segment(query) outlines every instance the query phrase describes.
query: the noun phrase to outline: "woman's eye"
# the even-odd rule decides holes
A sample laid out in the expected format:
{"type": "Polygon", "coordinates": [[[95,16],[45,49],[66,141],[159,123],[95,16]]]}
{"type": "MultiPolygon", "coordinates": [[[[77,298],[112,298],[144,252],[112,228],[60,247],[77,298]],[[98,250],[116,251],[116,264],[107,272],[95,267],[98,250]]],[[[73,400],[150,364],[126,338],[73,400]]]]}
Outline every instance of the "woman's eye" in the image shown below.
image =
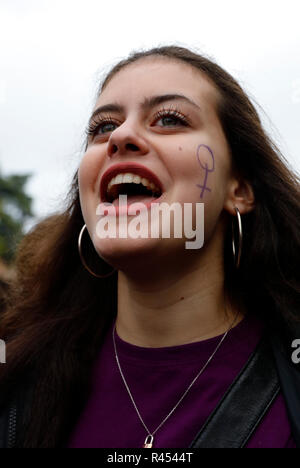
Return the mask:
{"type": "Polygon", "coordinates": [[[155,122],[157,123],[161,121],[163,127],[166,126],[187,126],[188,122],[186,118],[180,113],[176,111],[171,112],[169,111],[162,111],[164,112],[160,112],[156,115],[155,122]]]}
{"type": "MultiPolygon", "coordinates": [[[[159,111],[155,116],[154,120],[154,124],[163,127],[167,127],[188,126],[189,124],[187,119],[180,113],[176,111],[159,111]]],[[[114,131],[117,126],[121,123],[117,122],[108,117],[106,118],[101,118],[101,120],[97,122],[93,122],[87,129],[87,135],[92,138],[99,136],[103,136],[114,131]]]]}
{"type": "Polygon", "coordinates": [[[106,133],[106,131],[110,132],[114,130],[115,129],[111,127],[117,125],[111,122],[105,122],[103,123],[98,125],[97,130],[96,128],[96,133],[106,133]]]}
{"type": "Polygon", "coordinates": [[[158,122],[161,121],[165,123],[167,125],[175,125],[176,123],[180,123],[181,125],[181,122],[179,118],[174,116],[168,115],[161,117],[158,121],[158,122]]]}
{"type": "Polygon", "coordinates": [[[105,119],[102,120],[97,122],[92,122],[89,126],[86,131],[87,136],[92,139],[98,136],[105,135],[110,132],[111,132],[115,129],[113,127],[117,125],[114,121],[105,119]]]}

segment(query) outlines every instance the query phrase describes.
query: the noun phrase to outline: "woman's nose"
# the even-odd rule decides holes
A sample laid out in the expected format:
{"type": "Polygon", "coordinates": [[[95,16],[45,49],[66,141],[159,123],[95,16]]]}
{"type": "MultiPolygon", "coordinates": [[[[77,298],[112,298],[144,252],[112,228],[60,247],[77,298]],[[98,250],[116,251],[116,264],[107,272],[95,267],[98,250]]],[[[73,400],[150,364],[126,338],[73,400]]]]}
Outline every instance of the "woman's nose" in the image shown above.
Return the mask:
{"type": "Polygon", "coordinates": [[[142,155],[148,153],[148,145],[144,139],[140,135],[133,125],[123,124],[116,129],[112,132],[110,137],[108,143],[107,153],[109,157],[118,154],[122,156],[127,154],[134,153],[134,155],[142,155]]]}

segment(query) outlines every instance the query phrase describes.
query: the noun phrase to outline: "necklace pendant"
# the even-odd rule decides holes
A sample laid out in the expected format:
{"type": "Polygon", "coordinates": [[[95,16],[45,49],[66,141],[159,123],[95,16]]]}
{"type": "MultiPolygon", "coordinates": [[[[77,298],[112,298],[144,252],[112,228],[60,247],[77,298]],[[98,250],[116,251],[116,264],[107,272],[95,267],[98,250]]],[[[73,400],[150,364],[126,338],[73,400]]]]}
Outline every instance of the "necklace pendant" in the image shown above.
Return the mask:
{"type": "Polygon", "coordinates": [[[145,440],[145,442],[143,446],[143,448],[152,448],[153,444],[154,438],[152,435],[148,435],[145,440]],[[150,441],[149,439],[150,437],[150,441]]]}

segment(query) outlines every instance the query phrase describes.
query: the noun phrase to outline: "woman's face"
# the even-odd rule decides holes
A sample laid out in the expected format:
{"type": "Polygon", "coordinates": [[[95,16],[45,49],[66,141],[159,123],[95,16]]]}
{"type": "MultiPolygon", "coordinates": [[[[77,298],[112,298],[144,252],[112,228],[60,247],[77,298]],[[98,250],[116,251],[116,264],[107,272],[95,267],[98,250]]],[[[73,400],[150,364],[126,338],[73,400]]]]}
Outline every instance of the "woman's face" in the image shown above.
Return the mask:
{"type": "MultiPolygon", "coordinates": [[[[120,71],[111,79],[97,100],[94,111],[105,105],[115,105],[114,109],[100,112],[92,119],[87,149],[79,167],[79,183],[81,207],[87,227],[96,250],[105,260],[117,267],[121,268],[133,259],[146,259],[147,255],[157,261],[161,258],[172,257],[185,249],[186,237],[156,238],[100,238],[96,233],[96,227],[100,218],[96,211],[101,201],[100,186],[103,174],[110,168],[119,163],[137,163],[145,167],[157,176],[163,187],[163,201],[170,206],[176,202],[180,204],[189,203],[193,206],[192,227],[196,228],[195,209],[196,203],[204,203],[204,246],[215,235],[217,226],[221,221],[220,215],[225,207],[232,177],[230,151],[216,112],[218,92],[202,73],[185,63],[158,57],[148,57],[131,64],[120,71]],[[165,96],[159,99],[150,103],[152,97],[165,96]],[[166,94],[182,96],[165,98],[166,94]]],[[[192,251],[200,255],[202,249],[192,251]]],[[[123,221],[117,218],[117,225],[123,221]]],[[[127,219],[134,219],[133,215],[127,219]]],[[[149,225],[151,220],[149,212],[149,225]]]]}

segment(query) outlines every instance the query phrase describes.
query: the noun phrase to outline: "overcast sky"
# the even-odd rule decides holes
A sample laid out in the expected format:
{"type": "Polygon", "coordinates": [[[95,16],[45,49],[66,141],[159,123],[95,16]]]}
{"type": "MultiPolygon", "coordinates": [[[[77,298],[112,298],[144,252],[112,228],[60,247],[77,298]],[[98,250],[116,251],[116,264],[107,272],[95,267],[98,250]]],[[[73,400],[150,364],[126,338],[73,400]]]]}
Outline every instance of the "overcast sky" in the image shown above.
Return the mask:
{"type": "Polygon", "coordinates": [[[173,43],[192,48],[209,55],[234,76],[264,111],[258,109],[267,130],[279,146],[293,169],[300,173],[300,0],[271,1],[267,0],[235,1],[212,0],[204,2],[200,0],[153,0],[149,1],[123,0],[106,1],[94,0],[1,0],[0,7],[0,168],[4,174],[32,172],[33,176],[27,186],[27,191],[34,199],[34,212],[38,218],[58,210],[81,158],[85,127],[93,105],[99,78],[117,62],[134,50],[173,43]]]}

